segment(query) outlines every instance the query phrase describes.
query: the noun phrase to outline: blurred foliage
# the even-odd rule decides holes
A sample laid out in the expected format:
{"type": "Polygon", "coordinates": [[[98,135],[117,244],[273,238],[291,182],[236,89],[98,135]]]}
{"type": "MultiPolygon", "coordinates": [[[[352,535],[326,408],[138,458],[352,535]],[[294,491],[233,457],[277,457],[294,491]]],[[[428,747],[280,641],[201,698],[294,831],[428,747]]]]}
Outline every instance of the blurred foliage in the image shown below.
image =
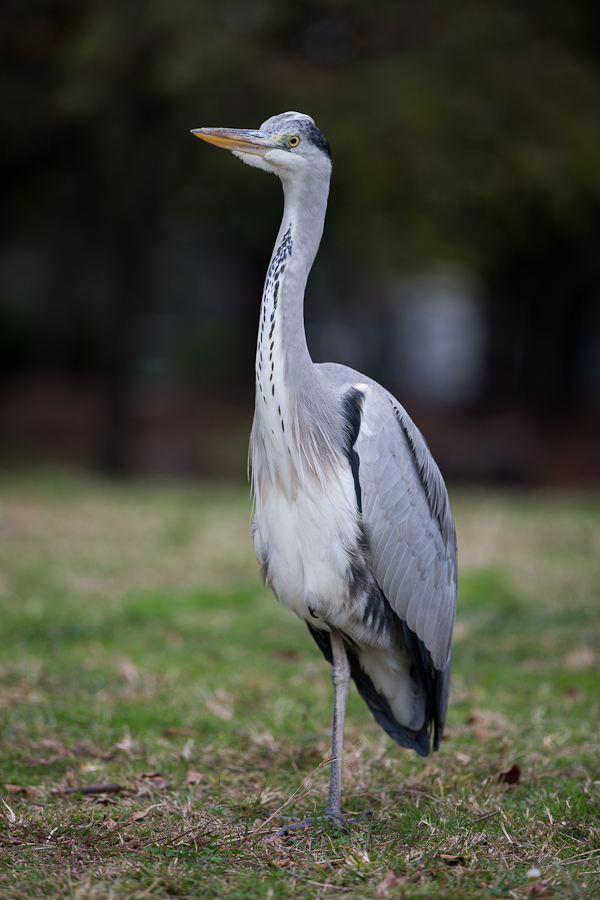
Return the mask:
{"type": "MultiPolygon", "coordinates": [[[[250,176],[231,156],[198,144],[189,129],[209,125],[255,127],[274,114],[292,108],[311,114],[332,143],[335,169],[323,253],[337,286],[367,273],[369,314],[377,305],[384,274],[421,268],[436,259],[464,264],[480,276],[491,313],[487,397],[554,404],[558,396],[572,403],[576,382],[600,381],[599,342],[592,342],[587,370],[580,361],[582,341],[598,318],[600,215],[600,7],[589,0],[289,0],[5,0],[0,9],[0,134],[6,190],[0,203],[0,350],[3,370],[32,367],[99,373],[106,393],[100,456],[103,469],[121,470],[135,368],[143,357],[139,335],[153,315],[167,312],[180,322],[179,370],[205,380],[248,380],[256,306],[282,200],[276,179],[250,176]]],[[[336,289],[345,314],[356,298],[336,289]]]]}
{"type": "Polygon", "coordinates": [[[272,224],[264,204],[265,180],[247,178],[222,154],[201,151],[186,134],[191,127],[208,124],[251,126],[286,108],[310,112],[333,144],[336,165],[332,208],[338,234],[361,252],[394,263],[441,257],[459,258],[483,270],[516,245],[532,241],[532,226],[549,222],[582,238],[596,233],[600,178],[600,70],[598,52],[600,13],[593,3],[569,0],[479,3],[474,0],[345,0],[279,3],[274,0],[128,0],[5,0],[1,14],[0,128],[12,185],[8,201],[9,220],[30,228],[32,218],[53,216],[66,199],[89,205],[101,235],[122,240],[158,215],[204,215],[213,230],[225,229],[260,247],[272,224]],[[220,191],[210,190],[217,177],[220,191]]]}

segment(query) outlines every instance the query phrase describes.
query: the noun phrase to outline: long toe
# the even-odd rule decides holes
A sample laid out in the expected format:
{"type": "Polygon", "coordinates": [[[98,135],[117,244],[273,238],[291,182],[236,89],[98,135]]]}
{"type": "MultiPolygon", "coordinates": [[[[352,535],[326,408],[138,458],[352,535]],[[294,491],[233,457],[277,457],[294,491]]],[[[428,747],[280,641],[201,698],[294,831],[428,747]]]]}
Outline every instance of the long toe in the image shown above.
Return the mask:
{"type": "Polygon", "coordinates": [[[301,820],[295,816],[292,820],[287,820],[283,826],[277,830],[268,834],[264,837],[282,837],[289,833],[305,829],[313,826],[322,818],[308,817],[301,820]]]}
{"type": "Polygon", "coordinates": [[[296,818],[289,820],[279,829],[266,835],[265,837],[282,837],[287,834],[313,827],[319,824],[323,824],[325,821],[334,826],[344,833],[348,834],[349,830],[347,822],[341,814],[333,813],[327,813],[323,816],[315,817],[307,817],[301,820],[296,818]]]}

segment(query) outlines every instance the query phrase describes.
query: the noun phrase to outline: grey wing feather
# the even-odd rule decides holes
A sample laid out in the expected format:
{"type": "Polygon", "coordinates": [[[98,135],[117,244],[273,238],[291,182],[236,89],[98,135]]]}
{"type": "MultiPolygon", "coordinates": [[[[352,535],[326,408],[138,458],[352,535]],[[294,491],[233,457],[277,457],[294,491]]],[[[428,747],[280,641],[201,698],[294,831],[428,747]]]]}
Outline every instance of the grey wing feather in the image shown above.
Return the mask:
{"type": "Polygon", "coordinates": [[[457,571],[456,537],[445,485],[441,475],[422,436],[400,404],[380,386],[370,381],[365,397],[361,426],[355,446],[360,461],[359,478],[363,495],[363,515],[371,530],[374,575],[395,612],[421,640],[429,652],[434,666],[439,671],[445,671],[448,662],[455,615],[457,571]]]}
{"type": "MultiPolygon", "coordinates": [[[[323,363],[315,368],[342,394],[356,388],[363,393],[360,427],[353,448],[357,456],[363,521],[369,532],[374,577],[393,610],[402,622],[404,639],[413,659],[429,710],[426,730],[434,723],[434,750],[439,746],[444,728],[449,692],[451,638],[455,619],[457,578],[457,557],[456,536],[444,481],[424,439],[402,406],[376,382],[347,367],[323,363]]],[[[420,753],[428,752],[429,741],[422,736],[424,744],[412,747],[420,753]]],[[[400,744],[398,737],[383,725],[400,744]]]]}
{"type": "Polygon", "coordinates": [[[347,367],[334,364],[323,364],[316,367],[328,381],[342,391],[361,384],[366,385],[360,429],[354,446],[358,455],[363,518],[370,530],[374,575],[392,608],[425,645],[437,672],[449,672],[450,647],[456,608],[457,564],[456,535],[444,481],[424,439],[404,409],[393,396],[374,381],[347,367]]]}

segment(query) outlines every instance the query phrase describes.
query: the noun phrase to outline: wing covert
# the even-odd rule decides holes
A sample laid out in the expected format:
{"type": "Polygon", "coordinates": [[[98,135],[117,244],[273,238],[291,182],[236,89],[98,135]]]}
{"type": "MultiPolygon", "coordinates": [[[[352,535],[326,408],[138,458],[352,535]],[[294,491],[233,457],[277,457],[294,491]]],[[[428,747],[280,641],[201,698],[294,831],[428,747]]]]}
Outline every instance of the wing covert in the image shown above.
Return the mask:
{"type": "Polygon", "coordinates": [[[423,438],[406,412],[386,390],[371,382],[358,386],[364,394],[361,425],[354,447],[358,456],[363,518],[370,532],[374,575],[394,611],[424,645],[436,670],[444,673],[448,667],[451,639],[455,616],[457,573],[456,537],[444,481],[423,438]]]}

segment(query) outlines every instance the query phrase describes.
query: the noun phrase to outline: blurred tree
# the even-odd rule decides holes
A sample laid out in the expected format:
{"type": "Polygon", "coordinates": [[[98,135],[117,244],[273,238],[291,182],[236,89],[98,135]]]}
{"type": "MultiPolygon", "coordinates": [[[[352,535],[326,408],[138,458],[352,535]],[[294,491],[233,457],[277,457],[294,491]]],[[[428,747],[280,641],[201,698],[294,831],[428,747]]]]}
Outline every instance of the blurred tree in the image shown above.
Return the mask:
{"type": "MultiPolygon", "coordinates": [[[[279,190],[264,179],[251,179],[220,153],[200,152],[186,132],[203,124],[258,125],[264,118],[290,107],[309,112],[330,138],[336,158],[327,247],[345,243],[349,253],[393,267],[416,267],[435,258],[461,260],[485,277],[493,303],[503,308],[507,294],[522,321],[527,362],[514,370],[514,384],[520,387],[545,365],[543,343],[561,361],[555,381],[539,380],[531,395],[571,394],[573,346],[600,280],[595,260],[599,233],[600,165],[600,12],[586,0],[492,0],[296,0],[285,4],[270,0],[5,0],[0,9],[0,134],[4,151],[3,243],[21,239],[51,256],[32,317],[38,334],[13,307],[1,306],[6,351],[42,365],[61,364],[79,321],[96,334],[106,397],[100,456],[104,469],[115,472],[127,468],[126,439],[137,322],[154,300],[148,277],[155,242],[166,221],[187,219],[201,226],[208,249],[234,244],[257,291],[270,246],[279,190]],[[103,267],[93,266],[84,245],[103,257],[103,267]]],[[[499,385],[506,357],[497,351],[490,383],[499,385]]],[[[252,321],[251,302],[241,298],[237,325],[252,321]]]]}

